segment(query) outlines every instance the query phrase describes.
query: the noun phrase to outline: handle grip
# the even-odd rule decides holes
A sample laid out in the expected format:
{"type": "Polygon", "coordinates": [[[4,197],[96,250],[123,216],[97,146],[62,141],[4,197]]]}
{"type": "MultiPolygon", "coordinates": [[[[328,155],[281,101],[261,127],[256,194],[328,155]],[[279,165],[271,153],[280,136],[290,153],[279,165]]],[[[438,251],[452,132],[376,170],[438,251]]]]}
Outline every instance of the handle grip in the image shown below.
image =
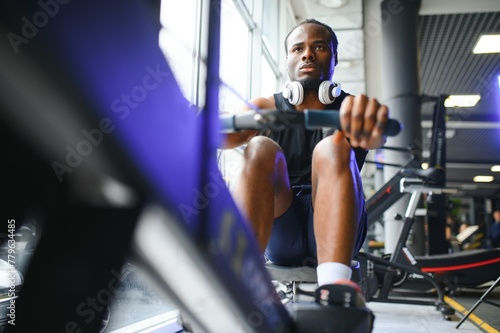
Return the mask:
{"type": "MultiPolygon", "coordinates": [[[[339,111],[323,110],[325,111],[309,110],[304,110],[305,121],[304,123],[306,128],[311,130],[320,128],[329,127],[339,129],[341,128],[339,113],[339,111]]],[[[402,126],[400,122],[394,119],[388,119],[386,126],[384,130],[384,135],[389,136],[395,136],[399,134],[402,129],[402,126]]]]}
{"type": "MultiPolygon", "coordinates": [[[[240,130],[252,130],[269,129],[275,131],[279,131],[288,128],[304,127],[310,130],[322,128],[334,128],[339,129],[341,128],[339,115],[339,111],[335,110],[303,110],[305,112],[272,110],[263,110],[259,113],[253,112],[247,112],[240,114],[221,114],[219,117],[221,128],[221,132],[226,133],[234,132],[240,130]]],[[[402,130],[402,126],[397,120],[389,119],[384,131],[384,135],[391,136],[395,136],[402,130]]]]}

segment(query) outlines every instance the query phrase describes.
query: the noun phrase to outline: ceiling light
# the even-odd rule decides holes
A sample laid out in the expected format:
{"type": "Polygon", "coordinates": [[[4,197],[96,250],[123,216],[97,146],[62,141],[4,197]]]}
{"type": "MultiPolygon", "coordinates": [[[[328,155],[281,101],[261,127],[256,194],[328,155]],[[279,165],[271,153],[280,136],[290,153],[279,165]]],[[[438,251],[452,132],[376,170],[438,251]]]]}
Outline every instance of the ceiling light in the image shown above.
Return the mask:
{"type": "Polygon", "coordinates": [[[500,172],[500,165],[495,165],[491,167],[491,171],[494,172],[500,172]]]}
{"type": "Polygon", "coordinates": [[[344,5],[349,1],[347,0],[319,0],[319,3],[325,7],[334,8],[340,7],[344,5]]]}
{"type": "Polygon", "coordinates": [[[479,176],[475,176],[473,179],[474,182],[491,182],[495,179],[493,178],[495,177],[491,176],[477,175],[479,176]]]}
{"type": "Polygon", "coordinates": [[[445,101],[445,107],[471,107],[475,106],[480,99],[480,95],[450,95],[445,101]]]}
{"type": "Polygon", "coordinates": [[[500,53],[500,34],[492,34],[488,35],[481,35],[474,48],[473,51],[474,54],[495,53],[500,53]]]}
{"type": "MultiPolygon", "coordinates": [[[[445,133],[445,137],[446,139],[450,139],[454,138],[455,134],[456,134],[456,130],[452,129],[446,129],[445,133]]],[[[432,131],[433,130],[430,130],[426,131],[426,137],[427,139],[431,139],[433,134],[432,131]]]]}

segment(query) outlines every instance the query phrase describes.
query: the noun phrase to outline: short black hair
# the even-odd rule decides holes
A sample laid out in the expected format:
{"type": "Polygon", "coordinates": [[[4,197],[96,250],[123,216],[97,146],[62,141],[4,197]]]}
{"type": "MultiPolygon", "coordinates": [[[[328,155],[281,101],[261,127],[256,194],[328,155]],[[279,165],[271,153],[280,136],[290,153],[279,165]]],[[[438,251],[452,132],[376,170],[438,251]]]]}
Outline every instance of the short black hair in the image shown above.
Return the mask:
{"type": "Polygon", "coordinates": [[[287,35],[284,41],[285,50],[285,54],[288,54],[287,42],[288,38],[293,31],[302,25],[310,23],[319,25],[323,27],[329,32],[331,36],[331,40],[333,44],[333,53],[336,54],[337,52],[338,44],[338,40],[336,35],[332,28],[330,26],[315,19],[306,19],[294,27],[287,35]]]}

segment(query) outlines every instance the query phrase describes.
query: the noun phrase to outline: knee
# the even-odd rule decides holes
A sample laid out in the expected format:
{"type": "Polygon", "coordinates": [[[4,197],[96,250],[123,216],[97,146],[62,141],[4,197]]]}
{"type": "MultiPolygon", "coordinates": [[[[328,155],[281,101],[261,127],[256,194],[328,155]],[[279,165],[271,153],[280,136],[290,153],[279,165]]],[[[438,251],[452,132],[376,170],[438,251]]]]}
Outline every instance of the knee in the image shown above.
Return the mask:
{"type": "Polygon", "coordinates": [[[324,170],[329,173],[336,172],[348,171],[350,168],[352,158],[354,158],[354,153],[346,139],[336,140],[331,136],[329,136],[318,143],[313,152],[313,156],[312,160],[313,168],[316,172],[320,172],[324,170]]]}
{"type": "Polygon", "coordinates": [[[282,150],[278,144],[272,140],[267,137],[261,136],[256,136],[250,140],[245,150],[243,155],[246,167],[257,167],[260,171],[265,172],[266,170],[273,171],[275,170],[275,167],[279,160],[284,159],[284,154],[282,150]]]}

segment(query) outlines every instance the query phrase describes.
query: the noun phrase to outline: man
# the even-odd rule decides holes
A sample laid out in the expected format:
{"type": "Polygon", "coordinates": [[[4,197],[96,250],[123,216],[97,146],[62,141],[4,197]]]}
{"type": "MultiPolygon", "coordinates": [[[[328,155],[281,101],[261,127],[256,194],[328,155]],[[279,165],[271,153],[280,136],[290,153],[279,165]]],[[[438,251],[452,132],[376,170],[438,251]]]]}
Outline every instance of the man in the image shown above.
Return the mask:
{"type": "Polygon", "coordinates": [[[244,153],[244,164],[233,193],[236,202],[251,223],[265,256],[277,265],[317,265],[318,286],[349,280],[351,276],[350,264],[354,254],[362,246],[366,232],[366,219],[361,179],[359,173],[368,149],[379,148],[385,141],[383,133],[388,117],[388,109],[376,100],[360,95],[356,97],[334,91],[338,89],[331,81],[337,61],[337,39],[331,27],[315,20],[306,20],[291,31],[285,40],[288,73],[290,80],[299,86],[287,86],[286,98],[280,93],[251,100],[253,104],[261,109],[285,109],[300,112],[306,109],[340,109],[342,130],[325,137],[322,130],[288,129],[277,132],[271,132],[270,136],[255,136],[256,132],[244,131],[228,135],[225,148],[232,148],[247,143],[244,153]],[[325,90],[333,101],[324,101],[325,90]],[[321,85],[325,80],[328,86],[321,85]]]}

